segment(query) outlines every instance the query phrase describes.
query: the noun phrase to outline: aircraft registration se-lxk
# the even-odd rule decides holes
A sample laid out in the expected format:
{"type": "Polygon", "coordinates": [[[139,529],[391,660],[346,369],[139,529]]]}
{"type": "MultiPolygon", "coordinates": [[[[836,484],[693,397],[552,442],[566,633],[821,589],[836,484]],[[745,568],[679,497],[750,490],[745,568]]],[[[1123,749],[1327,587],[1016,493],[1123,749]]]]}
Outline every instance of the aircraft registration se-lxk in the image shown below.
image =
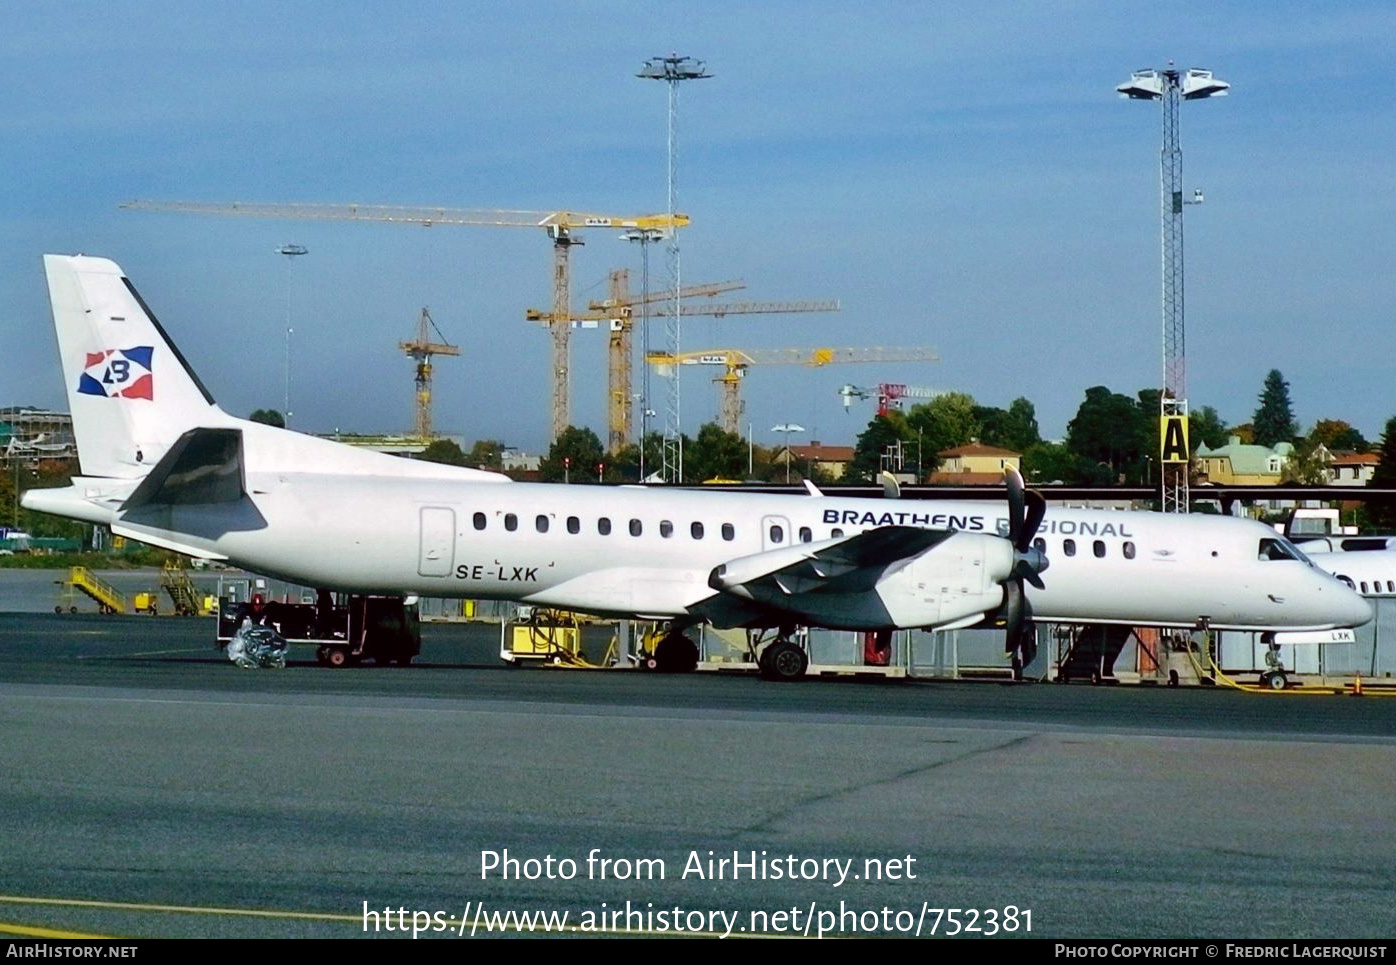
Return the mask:
{"type": "Polygon", "coordinates": [[[1202,620],[1218,630],[1317,630],[1360,625],[1372,618],[1368,602],[1306,560],[1288,541],[1260,523],[1225,517],[1047,508],[1010,473],[1007,502],[905,502],[810,495],[792,496],[650,488],[517,483],[495,473],[403,459],[233,417],[219,408],[116,263],[99,257],[47,255],[45,266],[82,473],[69,487],[26,492],[28,508],[109,526],[114,534],[313,587],[364,593],[507,600],[609,616],[668,621],[671,630],[654,649],[657,664],[674,670],[693,666],[697,650],[683,632],[701,623],[777,630],[759,660],[770,677],[802,676],[807,657],[789,638],[800,625],[889,633],[897,629],[1003,625],[1017,666],[1032,660],[1031,620],[1192,627],[1202,620]]]}

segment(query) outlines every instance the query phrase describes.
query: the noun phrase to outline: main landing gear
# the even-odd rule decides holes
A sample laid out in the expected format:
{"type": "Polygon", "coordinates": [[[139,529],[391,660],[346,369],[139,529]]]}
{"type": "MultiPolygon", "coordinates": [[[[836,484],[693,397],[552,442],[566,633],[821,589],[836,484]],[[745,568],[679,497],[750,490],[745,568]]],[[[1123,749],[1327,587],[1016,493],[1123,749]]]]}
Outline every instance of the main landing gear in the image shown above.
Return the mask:
{"type": "Polygon", "coordinates": [[[758,668],[763,678],[775,681],[791,681],[800,679],[805,675],[809,663],[807,654],[799,645],[787,639],[778,638],[764,648],[758,658],[758,668]]]}
{"type": "Polygon", "coordinates": [[[775,638],[761,649],[756,659],[759,672],[764,679],[775,681],[795,681],[805,676],[809,665],[809,659],[805,649],[791,639],[795,634],[797,628],[789,626],[781,626],[778,631],[775,638]]]}
{"type": "Polygon", "coordinates": [[[664,673],[685,673],[694,671],[697,667],[699,654],[697,646],[679,629],[673,628],[655,645],[652,654],[645,660],[644,667],[664,673]]]}

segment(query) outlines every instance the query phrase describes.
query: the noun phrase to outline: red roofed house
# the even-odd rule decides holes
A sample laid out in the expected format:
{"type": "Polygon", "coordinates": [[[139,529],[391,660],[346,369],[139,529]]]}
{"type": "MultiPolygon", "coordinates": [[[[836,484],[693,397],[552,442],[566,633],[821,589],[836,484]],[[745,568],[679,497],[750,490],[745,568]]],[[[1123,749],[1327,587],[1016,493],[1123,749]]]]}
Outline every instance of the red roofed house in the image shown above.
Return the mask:
{"type": "Polygon", "coordinates": [[[773,454],[772,464],[778,466],[788,465],[791,472],[803,477],[809,475],[811,468],[816,468],[825,474],[825,478],[836,481],[841,479],[854,457],[854,448],[850,446],[825,446],[817,441],[813,441],[808,445],[798,445],[780,449],[773,454]]]}
{"type": "Polygon", "coordinates": [[[1018,471],[1021,457],[1019,453],[983,444],[976,439],[967,444],[942,451],[937,454],[941,461],[941,468],[932,474],[928,482],[933,485],[1002,485],[1005,470],[1010,468],[1018,471]]]}
{"type": "Polygon", "coordinates": [[[1378,454],[1373,452],[1365,453],[1341,452],[1334,454],[1328,464],[1328,469],[1331,485],[1348,486],[1364,486],[1368,484],[1380,460],[1378,454]]]}

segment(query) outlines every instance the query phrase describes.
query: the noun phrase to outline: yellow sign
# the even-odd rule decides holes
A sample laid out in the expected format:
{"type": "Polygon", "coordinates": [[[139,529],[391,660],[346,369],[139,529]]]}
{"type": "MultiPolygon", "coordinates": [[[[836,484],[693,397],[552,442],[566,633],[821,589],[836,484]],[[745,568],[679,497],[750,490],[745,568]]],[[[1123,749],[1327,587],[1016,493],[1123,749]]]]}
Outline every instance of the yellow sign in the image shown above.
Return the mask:
{"type": "Polygon", "coordinates": [[[1167,415],[1160,418],[1161,464],[1185,464],[1189,463],[1188,422],[1187,416],[1175,415],[1167,415]]]}

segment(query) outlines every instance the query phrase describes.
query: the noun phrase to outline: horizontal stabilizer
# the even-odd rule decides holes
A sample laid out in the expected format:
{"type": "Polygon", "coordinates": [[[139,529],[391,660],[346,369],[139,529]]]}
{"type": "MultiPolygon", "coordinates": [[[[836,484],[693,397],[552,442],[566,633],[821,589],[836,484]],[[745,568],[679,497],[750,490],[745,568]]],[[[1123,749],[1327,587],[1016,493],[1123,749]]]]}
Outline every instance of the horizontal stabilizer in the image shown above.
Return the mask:
{"type": "Polygon", "coordinates": [[[147,505],[177,505],[229,503],[239,501],[245,494],[242,430],[229,428],[197,428],[185,432],[154,467],[122,506],[123,512],[147,505]]]}

